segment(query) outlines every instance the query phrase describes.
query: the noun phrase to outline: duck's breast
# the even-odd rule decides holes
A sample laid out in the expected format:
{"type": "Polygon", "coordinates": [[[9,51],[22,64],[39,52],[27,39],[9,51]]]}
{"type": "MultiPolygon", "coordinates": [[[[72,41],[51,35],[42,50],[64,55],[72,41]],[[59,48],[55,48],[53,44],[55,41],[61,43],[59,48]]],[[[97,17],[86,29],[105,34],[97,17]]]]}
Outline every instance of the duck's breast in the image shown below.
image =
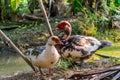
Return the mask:
{"type": "Polygon", "coordinates": [[[59,56],[58,52],[55,47],[49,47],[42,53],[44,54],[41,54],[38,58],[38,60],[37,65],[38,63],[40,67],[43,68],[50,68],[58,62],[60,55],[59,56]]]}

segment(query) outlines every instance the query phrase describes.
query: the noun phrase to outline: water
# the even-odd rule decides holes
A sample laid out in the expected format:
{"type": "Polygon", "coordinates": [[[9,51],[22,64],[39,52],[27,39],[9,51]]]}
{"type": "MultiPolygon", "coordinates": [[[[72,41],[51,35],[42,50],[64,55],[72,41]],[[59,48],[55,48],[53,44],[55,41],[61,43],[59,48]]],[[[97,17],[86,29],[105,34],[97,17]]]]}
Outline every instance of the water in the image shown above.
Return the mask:
{"type": "Polygon", "coordinates": [[[3,55],[1,56],[0,54],[0,75],[6,75],[14,73],[20,71],[28,71],[32,70],[22,58],[18,56],[14,55],[3,55]]]}

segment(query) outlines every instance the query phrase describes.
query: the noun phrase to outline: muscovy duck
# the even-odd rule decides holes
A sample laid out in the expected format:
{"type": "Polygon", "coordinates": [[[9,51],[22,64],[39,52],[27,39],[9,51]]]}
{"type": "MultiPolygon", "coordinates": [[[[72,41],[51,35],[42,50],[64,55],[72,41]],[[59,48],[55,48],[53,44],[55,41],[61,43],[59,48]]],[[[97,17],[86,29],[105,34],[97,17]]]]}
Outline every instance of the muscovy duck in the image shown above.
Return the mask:
{"type": "Polygon", "coordinates": [[[103,48],[107,46],[111,46],[113,44],[109,41],[103,40],[99,40],[93,37],[78,35],[72,35],[71,37],[71,33],[72,29],[71,25],[68,21],[64,21],[64,20],[60,22],[59,22],[56,27],[57,32],[58,31],[62,31],[60,35],[59,36],[59,37],[64,44],[65,45],[60,46],[62,45],[56,45],[57,49],[62,56],[62,57],[66,58],[70,58],[69,57],[73,59],[75,61],[81,61],[81,62],[85,59],[87,59],[95,52],[99,49],[103,48]]]}
{"type": "Polygon", "coordinates": [[[51,69],[58,61],[60,57],[60,56],[54,45],[59,44],[63,44],[57,36],[53,36],[49,38],[45,46],[44,47],[40,47],[29,49],[26,51],[26,53],[28,57],[28,59],[29,57],[34,66],[38,67],[38,69],[39,69],[41,74],[43,75],[43,71],[42,73],[41,68],[48,68],[50,73],[51,73],[50,67],[51,69]]]}

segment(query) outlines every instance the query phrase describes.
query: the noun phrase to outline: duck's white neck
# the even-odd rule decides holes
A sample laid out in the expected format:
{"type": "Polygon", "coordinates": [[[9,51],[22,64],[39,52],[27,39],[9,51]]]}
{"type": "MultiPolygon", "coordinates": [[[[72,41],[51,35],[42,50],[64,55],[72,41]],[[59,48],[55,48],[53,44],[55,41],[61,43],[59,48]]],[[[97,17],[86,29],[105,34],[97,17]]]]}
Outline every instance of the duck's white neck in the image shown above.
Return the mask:
{"type": "Polygon", "coordinates": [[[45,46],[47,47],[47,46],[51,47],[49,46],[54,46],[56,44],[52,44],[47,42],[45,46]]]}

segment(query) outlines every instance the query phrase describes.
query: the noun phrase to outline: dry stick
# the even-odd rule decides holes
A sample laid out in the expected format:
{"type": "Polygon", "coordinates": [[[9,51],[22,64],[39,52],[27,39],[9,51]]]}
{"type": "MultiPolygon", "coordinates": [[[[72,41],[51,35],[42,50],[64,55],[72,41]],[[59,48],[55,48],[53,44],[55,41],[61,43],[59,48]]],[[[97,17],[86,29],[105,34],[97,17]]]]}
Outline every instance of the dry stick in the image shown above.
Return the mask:
{"type": "Polygon", "coordinates": [[[39,2],[39,4],[44,14],[45,19],[48,26],[48,29],[51,36],[53,36],[53,34],[50,23],[49,24],[49,20],[47,16],[46,11],[43,4],[42,0],[38,0],[39,2]]]}
{"type": "Polygon", "coordinates": [[[33,65],[32,64],[24,54],[20,51],[10,39],[1,31],[3,30],[0,30],[0,35],[2,38],[3,39],[7,42],[9,46],[11,46],[18,54],[19,52],[19,54],[26,62],[35,72],[35,69],[33,65]]]}

